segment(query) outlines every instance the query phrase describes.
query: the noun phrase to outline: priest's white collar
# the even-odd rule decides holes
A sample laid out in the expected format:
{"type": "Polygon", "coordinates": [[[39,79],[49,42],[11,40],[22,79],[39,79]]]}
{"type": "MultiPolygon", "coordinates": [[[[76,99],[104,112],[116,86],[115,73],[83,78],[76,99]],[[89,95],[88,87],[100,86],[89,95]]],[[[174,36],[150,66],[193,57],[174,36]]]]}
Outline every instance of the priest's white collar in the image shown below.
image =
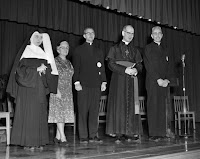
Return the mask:
{"type": "Polygon", "coordinates": [[[94,44],[92,43],[94,42],[89,42],[85,41],[90,45],[94,44]]]}
{"type": "Polygon", "coordinates": [[[160,42],[155,42],[155,41],[153,42],[159,45],[162,43],[160,42]]]}
{"type": "Polygon", "coordinates": [[[122,42],[124,42],[126,46],[127,44],[128,46],[129,42],[126,42],[126,41],[122,39],[122,42]]]}

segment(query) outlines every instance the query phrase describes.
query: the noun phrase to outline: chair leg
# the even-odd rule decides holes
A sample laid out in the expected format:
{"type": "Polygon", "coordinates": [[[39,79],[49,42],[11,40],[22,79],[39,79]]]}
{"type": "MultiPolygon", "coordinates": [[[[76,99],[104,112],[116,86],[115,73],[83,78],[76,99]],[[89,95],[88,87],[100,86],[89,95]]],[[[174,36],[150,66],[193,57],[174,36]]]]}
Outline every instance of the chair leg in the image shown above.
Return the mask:
{"type": "Polygon", "coordinates": [[[178,132],[179,136],[181,136],[181,129],[179,129],[178,132]]]}
{"type": "Polygon", "coordinates": [[[196,129],[195,122],[195,116],[193,114],[193,129],[195,130],[196,129]]]}
{"type": "Polygon", "coordinates": [[[178,115],[178,125],[179,131],[181,128],[181,122],[180,115],[178,115]]]}
{"type": "Polygon", "coordinates": [[[74,121],[74,136],[76,133],[76,121],[74,121]]]}
{"type": "Polygon", "coordinates": [[[7,116],[6,119],[6,129],[7,141],[7,145],[10,145],[10,116],[7,116]]]}
{"type": "Polygon", "coordinates": [[[191,120],[188,120],[188,130],[190,128],[190,124],[191,120]]]}
{"type": "Polygon", "coordinates": [[[76,131],[76,113],[74,113],[74,123],[73,127],[74,125],[73,130],[74,132],[73,133],[75,137],[76,131]]]}
{"type": "Polygon", "coordinates": [[[175,120],[175,129],[177,129],[177,122],[179,121],[175,120]]]}

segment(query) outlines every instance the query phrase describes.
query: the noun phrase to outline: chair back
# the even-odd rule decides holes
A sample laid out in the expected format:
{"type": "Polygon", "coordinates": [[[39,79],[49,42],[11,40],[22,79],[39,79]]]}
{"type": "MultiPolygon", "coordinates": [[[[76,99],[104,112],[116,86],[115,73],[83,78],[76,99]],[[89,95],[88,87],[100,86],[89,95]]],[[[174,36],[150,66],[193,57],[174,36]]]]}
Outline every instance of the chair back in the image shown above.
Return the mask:
{"type": "Polygon", "coordinates": [[[100,99],[99,112],[99,116],[103,116],[106,115],[106,109],[107,101],[107,97],[105,94],[103,97],[102,95],[100,99]]]}
{"type": "Polygon", "coordinates": [[[146,112],[145,101],[145,97],[143,96],[139,96],[139,102],[140,110],[141,120],[146,120],[146,112]]]}
{"type": "Polygon", "coordinates": [[[98,119],[98,123],[105,123],[106,121],[106,111],[107,101],[107,97],[105,94],[103,97],[102,95],[100,99],[99,112],[98,119]]]}
{"type": "Polygon", "coordinates": [[[188,96],[183,97],[185,96],[174,96],[174,111],[177,112],[183,112],[184,110],[184,105],[185,103],[185,108],[186,110],[184,111],[189,111],[189,105],[188,96]]]}
{"type": "Polygon", "coordinates": [[[3,111],[1,112],[10,112],[10,117],[14,117],[14,112],[13,103],[10,98],[10,96],[7,96],[7,97],[4,103],[2,103],[2,105],[3,111]]]}

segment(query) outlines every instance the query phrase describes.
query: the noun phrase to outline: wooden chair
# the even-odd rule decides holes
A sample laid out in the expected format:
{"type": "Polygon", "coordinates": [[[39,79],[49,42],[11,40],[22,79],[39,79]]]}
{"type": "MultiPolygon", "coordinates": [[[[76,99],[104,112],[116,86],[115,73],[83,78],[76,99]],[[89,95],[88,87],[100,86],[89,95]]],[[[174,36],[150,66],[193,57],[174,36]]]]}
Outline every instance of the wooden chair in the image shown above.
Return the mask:
{"type": "Polygon", "coordinates": [[[11,103],[9,96],[4,104],[3,102],[3,106],[4,110],[1,112],[0,113],[0,119],[1,119],[5,118],[6,120],[6,125],[4,126],[0,126],[0,130],[6,130],[6,137],[7,145],[10,145],[10,138],[11,126],[12,120],[11,122],[11,117],[13,117],[13,112],[12,101],[11,103]]]}
{"type": "Polygon", "coordinates": [[[145,106],[146,101],[145,103],[145,97],[143,96],[139,96],[139,100],[140,110],[141,119],[142,121],[147,120],[146,107],[145,108],[146,104],[145,106]]]}
{"type": "Polygon", "coordinates": [[[73,134],[76,135],[76,113],[74,111],[74,123],[66,123],[65,126],[73,126],[73,134]]]}
{"type": "Polygon", "coordinates": [[[186,120],[188,124],[188,128],[190,127],[190,123],[192,120],[193,124],[193,129],[196,129],[195,124],[195,113],[194,111],[190,111],[189,108],[189,103],[188,96],[185,96],[185,106],[186,110],[184,110],[184,96],[174,96],[174,100],[173,98],[174,103],[175,119],[175,129],[177,129],[177,122],[178,124],[178,128],[180,131],[181,127],[181,121],[185,121],[186,120]]]}
{"type": "MultiPolygon", "coordinates": [[[[102,123],[106,123],[106,111],[107,101],[107,97],[108,96],[104,95],[102,97],[101,95],[99,106],[98,122],[98,126],[99,128],[99,124],[102,123]]],[[[97,136],[99,136],[99,134],[97,131],[97,136]]]]}
{"type": "Polygon", "coordinates": [[[0,130],[6,130],[6,134],[7,138],[6,136],[7,141],[7,145],[10,145],[10,112],[0,112],[0,119],[5,118],[6,120],[6,125],[4,126],[0,126],[0,130]]]}
{"type": "Polygon", "coordinates": [[[98,123],[105,123],[106,121],[106,112],[107,100],[107,96],[105,95],[103,96],[101,96],[100,101],[99,110],[98,123]]]}

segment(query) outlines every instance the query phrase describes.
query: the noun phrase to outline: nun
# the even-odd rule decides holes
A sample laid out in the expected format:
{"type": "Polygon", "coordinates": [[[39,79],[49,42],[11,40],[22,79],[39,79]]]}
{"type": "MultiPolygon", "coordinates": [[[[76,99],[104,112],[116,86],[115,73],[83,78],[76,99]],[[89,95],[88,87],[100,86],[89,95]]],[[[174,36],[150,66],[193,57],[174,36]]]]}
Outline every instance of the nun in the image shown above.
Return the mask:
{"type": "Polygon", "coordinates": [[[48,125],[47,116],[47,104],[48,106],[47,96],[50,92],[57,94],[58,75],[58,71],[56,67],[49,35],[46,33],[40,33],[36,30],[24,43],[16,56],[14,64],[10,74],[9,83],[8,81],[7,91],[14,99],[16,105],[13,126],[11,134],[11,145],[17,145],[22,146],[26,149],[30,150],[39,149],[43,149],[43,145],[44,146],[49,143],[48,125]],[[31,44],[26,45],[28,40],[31,44]]]}

